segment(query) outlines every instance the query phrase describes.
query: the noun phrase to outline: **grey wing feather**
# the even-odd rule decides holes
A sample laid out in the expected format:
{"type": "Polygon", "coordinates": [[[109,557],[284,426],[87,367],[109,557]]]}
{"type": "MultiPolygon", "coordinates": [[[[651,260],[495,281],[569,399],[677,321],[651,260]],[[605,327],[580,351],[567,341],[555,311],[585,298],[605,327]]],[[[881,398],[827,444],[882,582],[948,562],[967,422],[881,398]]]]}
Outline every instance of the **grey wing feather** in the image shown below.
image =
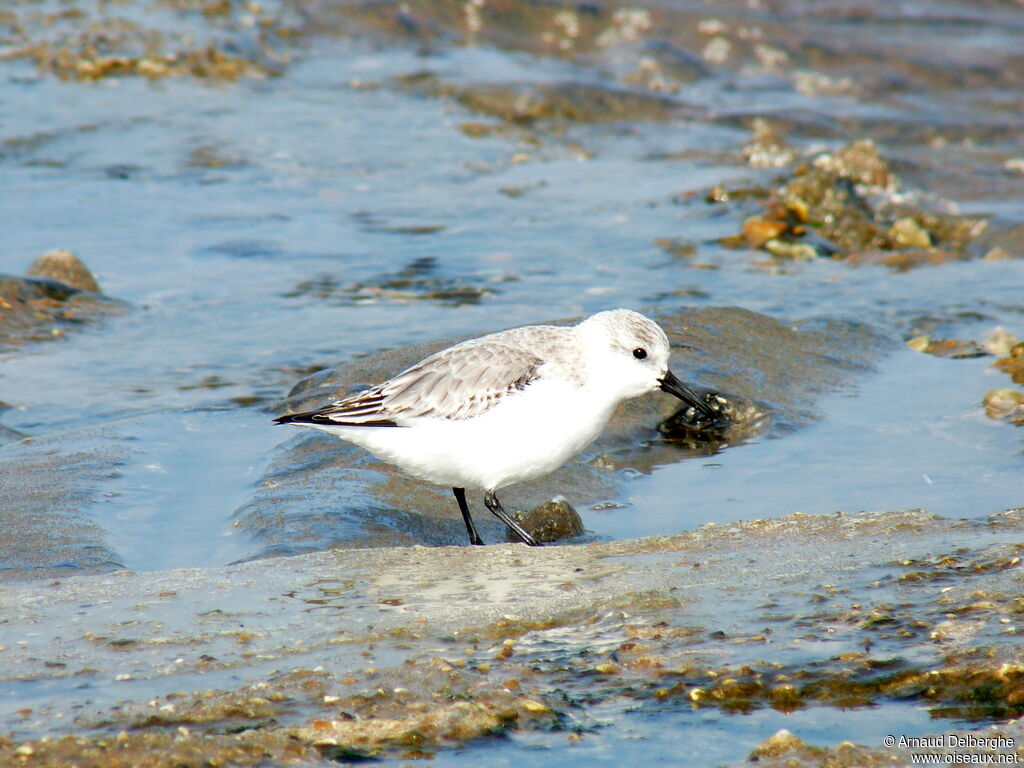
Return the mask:
{"type": "Polygon", "coordinates": [[[508,395],[521,390],[538,377],[538,370],[544,361],[529,350],[521,332],[530,329],[519,329],[520,333],[511,331],[465,342],[435,354],[391,379],[364,391],[339,400],[319,410],[285,416],[277,420],[282,423],[334,424],[341,426],[400,426],[408,420],[427,416],[450,420],[469,419],[486,412],[508,395]]]}

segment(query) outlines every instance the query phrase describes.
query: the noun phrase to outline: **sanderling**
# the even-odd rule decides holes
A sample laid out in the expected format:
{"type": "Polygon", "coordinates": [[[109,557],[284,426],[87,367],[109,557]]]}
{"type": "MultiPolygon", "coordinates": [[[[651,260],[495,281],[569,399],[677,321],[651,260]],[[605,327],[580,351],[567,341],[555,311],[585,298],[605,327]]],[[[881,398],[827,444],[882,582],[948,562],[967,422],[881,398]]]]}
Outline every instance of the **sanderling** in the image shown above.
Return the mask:
{"type": "Polygon", "coordinates": [[[598,313],[571,327],[538,325],[511,329],[460,343],[430,356],[391,379],[313,411],[283,415],[274,421],[319,428],[360,446],[411,475],[436,484],[452,487],[472,544],[483,544],[468,510],[465,488],[483,489],[485,506],[529,546],[540,544],[505,512],[495,493],[505,486],[551,472],[591,443],[607,423],[617,403],[660,388],[713,419],[718,417],[703,400],[668,369],[669,340],[655,322],[633,311],[620,309],[598,313]]]}

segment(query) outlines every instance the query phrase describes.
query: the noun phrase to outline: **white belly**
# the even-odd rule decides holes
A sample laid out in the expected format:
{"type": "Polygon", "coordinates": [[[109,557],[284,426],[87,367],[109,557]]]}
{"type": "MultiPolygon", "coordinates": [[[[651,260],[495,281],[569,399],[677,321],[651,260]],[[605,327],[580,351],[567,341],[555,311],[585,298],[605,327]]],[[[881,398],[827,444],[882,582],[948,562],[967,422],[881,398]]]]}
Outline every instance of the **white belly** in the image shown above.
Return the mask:
{"type": "Polygon", "coordinates": [[[532,384],[523,391],[506,397],[497,405],[477,418],[459,421],[424,418],[407,427],[318,427],[366,449],[386,462],[394,464],[409,474],[440,485],[496,490],[512,483],[546,474],[556,469],[592,442],[607,422],[616,403],[565,383],[540,380],[532,384]]]}

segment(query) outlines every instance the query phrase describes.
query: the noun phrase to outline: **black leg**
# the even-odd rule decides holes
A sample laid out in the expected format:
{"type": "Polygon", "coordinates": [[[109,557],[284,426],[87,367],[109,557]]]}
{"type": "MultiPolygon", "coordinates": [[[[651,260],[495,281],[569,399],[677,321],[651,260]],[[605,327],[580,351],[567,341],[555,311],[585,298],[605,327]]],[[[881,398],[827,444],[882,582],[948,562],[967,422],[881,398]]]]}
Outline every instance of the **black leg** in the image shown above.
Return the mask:
{"type": "Polygon", "coordinates": [[[452,489],[465,522],[471,545],[482,545],[484,543],[476,530],[467,505],[465,494],[465,489],[460,487],[453,487],[452,489]]]}
{"type": "Polygon", "coordinates": [[[488,490],[485,494],[484,502],[488,509],[511,529],[521,541],[531,546],[542,546],[542,544],[536,540],[512,519],[508,515],[502,507],[494,492],[488,490]]]}

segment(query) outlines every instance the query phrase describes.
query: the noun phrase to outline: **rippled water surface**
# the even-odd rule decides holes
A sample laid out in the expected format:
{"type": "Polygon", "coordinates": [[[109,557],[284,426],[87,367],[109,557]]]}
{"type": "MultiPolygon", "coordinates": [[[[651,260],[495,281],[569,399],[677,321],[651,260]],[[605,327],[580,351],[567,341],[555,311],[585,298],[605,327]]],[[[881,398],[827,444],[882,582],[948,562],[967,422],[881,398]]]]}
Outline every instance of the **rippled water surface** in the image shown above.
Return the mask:
{"type": "MultiPolygon", "coordinates": [[[[273,401],[305,371],[407,343],[624,306],[666,310],[681,304],[736,304],[786,321],[822,315],[863,319],[898,338],[923,330],[951,336],[982,336],[997,325],[1019,326],[1020,261],[970,262],[900,273],[828,262],[769,264],[766,256],[724,250],[713,241],[739,225],[704,203],[679,205],[677,199],[717,184],[770,180],[771,174],[709,160],[746,137],[741,130],[678,121],[603,126],[583,132],[588,152],[559,135],[538,148],[502,137],[466,138],[457,126],[474,115],[448,102],[386,88],[352,87],[426,69],[454,77],[555,77],[554,62],[473,48],[417,57],[400,49],[377,53],[350,42],[320,43],[277,80],[226,85],[116,78],[88,84],[8,78],[4,125],[9,137],[42,135],[32,148],[4,158],[8,192],[0,203],[8,228],[4,247],[10,271],[48,247],[71,247],[92,266],[107,293],[129,303],[130,311],[60,341],[7,353],[2,372],[7,425],[32,435],[99,423],[133,413],[273,401]],[[689,260],[667,255],[654,240],[680,236],[696,246],[689,260]]],[[[852,400],[829,401],[833,417],[800,435],[727,453],[714,473],[687,466],[662,468],[653,480],[636,483],[636,509],[615,522],[605,513],[586,521],[597,533],[665,532],[704,521],[803,511],[920,506],[951,514],[988,514],[1015,502],[1018,437],[986,421],[975,407],[990,379],[986,361],[939,361],[903,354],[852,400]],[[681,518],[657,511],[682,495],[691,511],[681,518]],[[919,466],[895,471],[888,455],[916,455],[919,466]]],[[[223,526],[229,507],[210,500],[260,460],[263,442],[241,437],[242,412],[201,443],[220,480],[194,476],[160,508],[170,523],[182,507],[201,506],[223,526]]],[[[192,453],[188,431],[162,439],[192,453]]],[[[161,441],[159,429],[139,439],[161,441]]],[[[279,433],[260,431],[269,445],[279,433]]]]}
{"type": "MultiPolygon", "coordinates": [[[[861,12],[841,4],[767,3],[755,8],[666,3],[616,17],[603,38],[583,9],[555,24],[528,2],[521,26],[501,27],[479,3],[448,16],[446,3],[427,4],[404,21],[399,7],[299,1],[272,8],[295,26],[268,78],[123,77],[65,79],[25,58],[9,58],[0,69],[0,271],[19,275],[42,251],[65,247],[80,256],[123,310],[63,331],[56,339],[0,352],[1,423],[35,441],[3,446],[0,461],[63,456],[89,450],[114,452],[78,506],[110,566],[140,570],[221,565],[274,551],[237,524],[237,512],[266,480],[267,466],[294,434],[269,422],[291,385],[311,372],[401,346],[626,306],[668,316],[684,307],[739,306],[789,324],[826,318],[862,322],[894,342],[871,365],[809,403],[819,418],[799,429],[770,431],[713,455],[617,469],[622,491],[608,504],[580,508],[586,527],[600,540],[672,533],[709,522],[919,507],[950,517],[980,517],[1022,504],[1020,430],[986,417],[979,406],[986,389],[1013,385],[987,358],[941,359],[901,348],[914,335],[982,340],[999,325],[1024,336],[1024,143],[1024,10],[1014,3],[867,4],[861,12]],[[857,139],[872,139],[902,186],[896,195],[909,204],[987,220],[986,230],[963,259],[904,270],[824,258],[801,262],[723,245],[761,205],[738,194],[726,204],[708,202],[709,190],[771,188],[792,172],[745,162],[754,117],[769,118],[798,155],[833,150],[857,139]],[[607,89],[608,94],[529,113],[537,94],[568,87],[607,89]],[[982,259],[995,246],[1016,259],[982,259]]],[[[615,749],[672,748],[675,714],[635,711],[614,731],[615,749]]],[[[855,739],[885,725],[886,711],[843,715],[811,709],[797,716],[815,732],[855,739]]],[[[678,727],[705,734],[775,731],[787,718],[769,711],[748,719],[712,714],[678,727]]],[[[238,9],[220,31],[246,56],[247,27],[238,9]]],[[[493,764],[525,759],[544,746],[525,737],[493,764]]],[[[154,26],[203,23],[162,6],[154,26]]],[[[1,566],[16,577],[30,575],[33,564],[16,559],[1,566]]],[[[288,514],[319,515],[316,504],[297,498],[288,514]]],[[[481,753],[472,748],[451,755],[451,765],[478,761],[481,753]]],[[[919,711],[895,715],[910,729],[923,728],[919,711]]],[[[744,756],[711,750],[710,762],[744,756]]],[[[9,26],[4,50],[18,47],[9,26]]]]}

